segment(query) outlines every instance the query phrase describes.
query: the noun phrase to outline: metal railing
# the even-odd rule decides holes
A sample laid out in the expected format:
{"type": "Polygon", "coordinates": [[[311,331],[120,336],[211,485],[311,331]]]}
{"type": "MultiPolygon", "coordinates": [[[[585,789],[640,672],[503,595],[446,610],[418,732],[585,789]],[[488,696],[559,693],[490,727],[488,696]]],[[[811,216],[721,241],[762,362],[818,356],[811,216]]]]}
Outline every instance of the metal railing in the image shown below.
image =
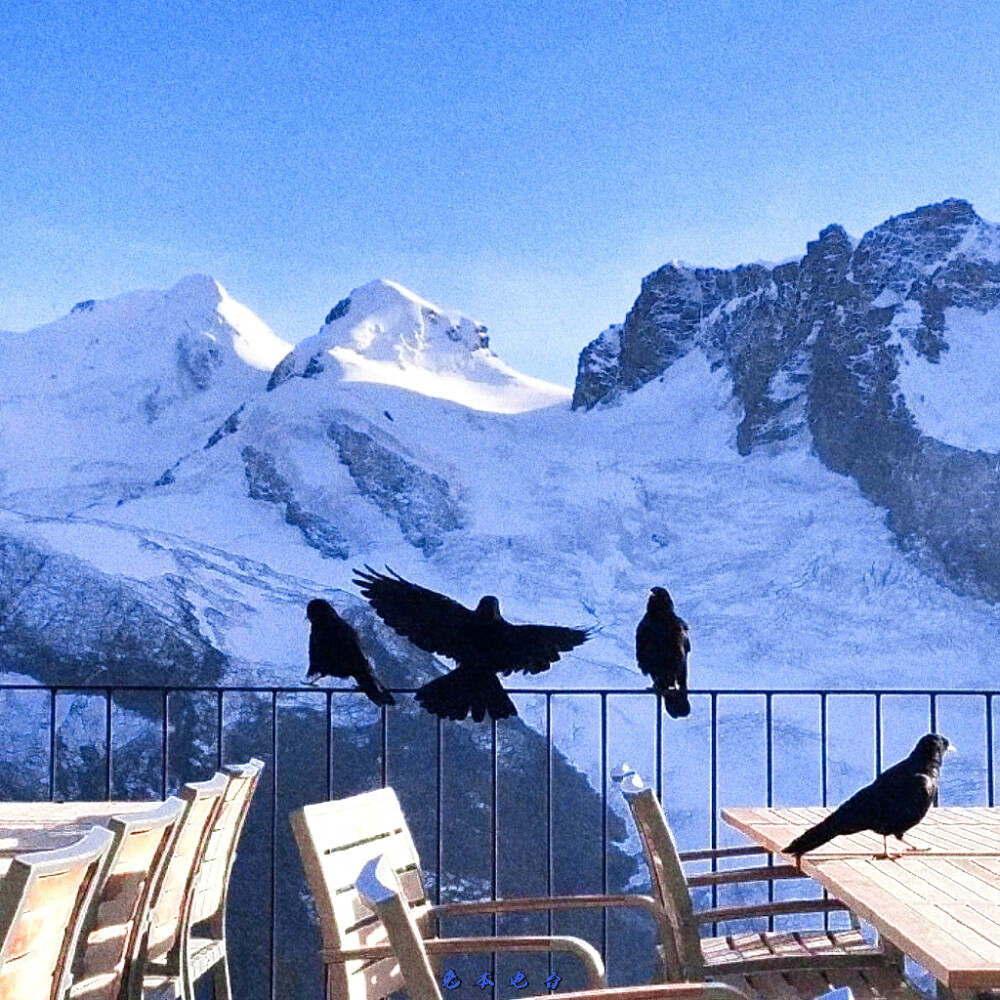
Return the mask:
{"type": "MultiPolygon", "coordinates": [[[[230,912],[235,993],[246,998],[320,995],[319,941],[306,916],[309,905],[286,815],[299,805],[392,783],[400,795],[426,868],[427,886],[438,902],[481,896],[624,890],[632,878],[644,874],[617,795],[609,794],[611,770],[626,760],[657,788],[682,848],[736,844],[739,836],[719,824],[720,805],[822,805],[840,801],[910,749],[922,732],[942,730],[962,752],[942,773],[941,804],[995,804],[994,691],[740,689],[691,692],[691,717],[672,721],[648,690],[510,688],[521,718],[481,724],[443,722],[418,709],[403,689],[396,708],[376,708],[355,691],[287,687],[52,687],[0,684],[0,796],[7,798],[159,798],[227,763],[258,756],[267,764],[241,845],[230,912]],[[261,952],[268,954],[268,976],[260,980],[261,952]]],[[[600,944],[614,980],[624,954],[641,951],[635,927],[614,912],[541,916],[541,925],[486,918],[482,930],[582,934],[600,944]]],[[[647,974],[636,958],[634,979],[647,974]]]]}

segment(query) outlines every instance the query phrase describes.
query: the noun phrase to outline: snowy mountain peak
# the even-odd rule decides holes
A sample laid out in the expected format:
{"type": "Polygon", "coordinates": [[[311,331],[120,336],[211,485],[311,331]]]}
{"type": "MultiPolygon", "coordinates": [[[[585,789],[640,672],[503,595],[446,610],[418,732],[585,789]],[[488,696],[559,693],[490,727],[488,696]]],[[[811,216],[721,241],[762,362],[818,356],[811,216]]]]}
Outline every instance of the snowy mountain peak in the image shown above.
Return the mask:
{"type": "Polygon", "coordinates": [[[179,454],[200,447],[225,418],[251,396],[263,390],[267,375],[291,348],[211,277],[193,274],[166,291],[138,291],[104,301],[88,300],[78,303],[66,317],[24,333],[2,335],[5,378],[0,386],[0,439],[9,433],[28,453],[45,451],[49,461],[40,463],[9,454],[3,496],[29,507],[37,495],[45,505],[55,499],[48,489],[53,477],[75,484],[75,502],[90,489],[93,497],[130,495],[138,481],[153,481],[179,454]]]}
{"type": "Polygon", "coordinates": [[[486,327],[456,312],[442,310],[394,282],[378,279],[359,288],[332,309],[320,334],[328,348],[345,348],[374,361],[390,361],[436,370],[452,368],[471,352],[488,349],[486,327]]]}
{"type": "Polygon", "coordinates": [[[489,348],[486,327],[456,311],[445,310],[425,300],[395,282],[379,279],[357,288],[332,308],[318,334],[299,343],[274,371],[268,389],[273,389],[293,378],[337,377],[340,381],[381,383],[456,402],[474,409],[499,412],[522,412],[569,401],[569,390],[521,374],[506,366],[489,348]]]}

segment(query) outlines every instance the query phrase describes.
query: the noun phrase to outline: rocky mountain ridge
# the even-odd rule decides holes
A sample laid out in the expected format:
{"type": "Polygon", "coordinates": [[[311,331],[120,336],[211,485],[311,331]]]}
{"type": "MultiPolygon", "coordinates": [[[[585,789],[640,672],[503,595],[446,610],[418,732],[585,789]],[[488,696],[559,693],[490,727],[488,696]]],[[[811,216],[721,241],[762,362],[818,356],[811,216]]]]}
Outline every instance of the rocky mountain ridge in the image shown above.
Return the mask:
{"type": "MultiPolygon", "coordinates": [[[[827,468],[855,479],[864,495],[889,511],[888,526],[931,572],[959,592],[1000,601],[1000,562],[995,555],[1000,536],[1000,441],[972,450],[935,437],[922,423],[922,392],[904,389],[909,373],[921,369],[923,383],[933,385],[970,318],[983,318],[975,330],[981,350],[1000,358],[1000,226],[983,221],[966,201],[952,199],[889,219],[855,242],[836,224],[824,229],[799,261],[774,266],[748,265],[728,270],[667,265],[643,279],[641,292],[623,324],[606,331],[582,351],[573,400],[574,409],[607,405],[659,377],[696,346],[732,379],[733,393],[744,411],[737,432],[737,448],[743,456],[796,440],[813,449],[827,468]]],[[[969,401],[957,397],[949,406],[960,411],[969,401]]]]}

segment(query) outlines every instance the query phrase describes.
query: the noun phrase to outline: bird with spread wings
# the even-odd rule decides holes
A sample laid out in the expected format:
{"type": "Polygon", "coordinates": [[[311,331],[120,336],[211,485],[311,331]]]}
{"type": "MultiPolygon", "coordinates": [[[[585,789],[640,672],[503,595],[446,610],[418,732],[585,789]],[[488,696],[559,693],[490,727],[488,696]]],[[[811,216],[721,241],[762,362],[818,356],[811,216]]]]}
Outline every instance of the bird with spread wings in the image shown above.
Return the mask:
{"type": "Polygon", "coordinates": [[[515,707],[496,675],[517,672],[536,674],[548,669],[562,654],[585,642],[590,633],[585,629],[546,625],[509,623],[501,616],[498,599],[491,595],[482,597],[473,611],[451,598],[408,581],[390,569],[381,574],[366,565],[365,571],[355,570],[355,584],[385,623],[423,650],[455,660],[456,669],[421,686],[415,698],[427,711],[444,718],[461,720],[471,713],[473,720],[480,722],[488,715],[494,720],[518,715],[515,707]]]}

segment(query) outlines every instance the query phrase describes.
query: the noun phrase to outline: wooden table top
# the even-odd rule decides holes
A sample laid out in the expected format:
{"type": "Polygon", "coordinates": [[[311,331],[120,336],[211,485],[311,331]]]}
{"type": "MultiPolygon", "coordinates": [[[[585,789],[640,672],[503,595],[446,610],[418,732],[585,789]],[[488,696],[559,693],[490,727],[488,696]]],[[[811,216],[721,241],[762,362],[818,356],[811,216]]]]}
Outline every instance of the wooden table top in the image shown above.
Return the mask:
{"type": "MultiPolygon", "coordinates": [[[[1000,988],[1000,809],[981,807],[932,809],[925,819],[905,836],[909,844],[926,849],[883,860],[874,856],[883,850],[882,836],[869,832],[835,839],[801,858],[802,869],[877,929],[881,935],[923,965],[943,984],[955,991],[1000,988]]],[[[734,808],[721,811],[724,820],[759,844],[777,853],[798,835],[832,811],[824,808],[734,808]]],[[[903,845],[890,836],[889,849],[894,855],[903,845]]]]}

